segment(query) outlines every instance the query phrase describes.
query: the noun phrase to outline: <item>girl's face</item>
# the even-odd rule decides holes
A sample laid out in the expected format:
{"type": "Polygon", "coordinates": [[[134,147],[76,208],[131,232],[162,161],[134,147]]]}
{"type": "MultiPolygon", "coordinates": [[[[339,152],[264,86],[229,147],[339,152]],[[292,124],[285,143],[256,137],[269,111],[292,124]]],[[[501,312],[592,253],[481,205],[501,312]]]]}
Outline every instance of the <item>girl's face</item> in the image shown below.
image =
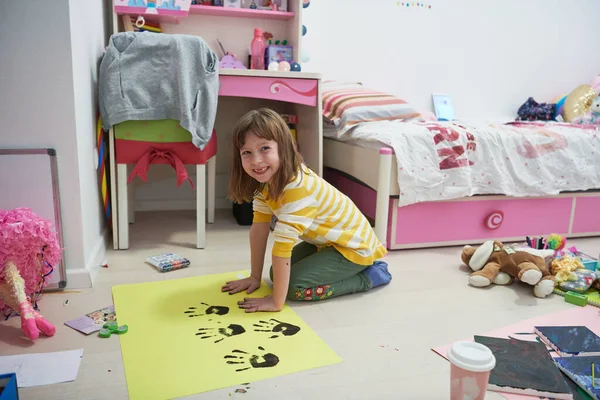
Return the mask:
{"type": "Polygon", "coordinates": [[[279,169],[280,165],[277,142],[260,138],[251,132],[247,132],[245,139],[245,143],[240,150],[240,154],[243,168],[246,173],[260,183],[267,183],[274,177],[279,169]]]}

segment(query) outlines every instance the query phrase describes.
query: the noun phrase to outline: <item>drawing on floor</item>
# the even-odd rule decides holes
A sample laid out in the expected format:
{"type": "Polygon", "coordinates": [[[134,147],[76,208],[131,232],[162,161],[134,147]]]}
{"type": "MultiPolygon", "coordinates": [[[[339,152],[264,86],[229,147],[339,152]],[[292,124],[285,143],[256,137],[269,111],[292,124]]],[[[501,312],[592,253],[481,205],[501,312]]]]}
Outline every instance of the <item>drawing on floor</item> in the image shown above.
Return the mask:
{"type": "Polygon", "coordinates": [[[195,335],[200,336],[200,339],[204,339],[217,338],[213,343],[218,343],[222,341],[226,338],[242,334],[246,331],[244,327],[240,325],[236,324],[231,324],[224,328],[199,328],[197,334],[195,335]]]}
{"type": "Polygon", "coordinates": [[[186,314],[189,314],[188,317],[195,317],[214,314],[219,315],[225,315],[229,313],[229,307],[225,306],[211,306],[205,303],[200,303],[208,307],[201,311],[199,311],[197,307],[189,307],[187,311],[183,312],[186,314]]]}
{"type": "Polygon", "coordinates": [[[279,362],[279,357],[272,353],[266,353],[266,350],[261,346],[259,346],[260,354],[251,354],[245,351],[239,350],[232,350],[230,355],[226,355],[225,357],[227,364],[241,365],[235,372],[240,372],[248,370],[251,368],[268,368],[276,366],[279,362]]]}
{"type": "MultiPolygon", "coordinates": [[[[252,382],[339,363],[341,359],[287,304],[279,313],[247,313],[238,306],[238,301],[249,295],[244,292],[232,295],[220,291],[224,282],[249,276],[249,271],[238,272],[118,286],[113,287],[113,298],[116,313],[121,321],[126,321],[130,330],[119,338],[130,400],[148,400],[184,397],[213,390],[239,385],[243,382],[252,382]]],[[[264,281],[260,288],[249,296],[260,297],[273,294],[271,287],[264,281]]]]}
{"type": "Polygon", "coordinates": [[[277,333],[277,334],[270,336],[271,340],[282,336],[292,336],[300,331],[300,327],[287,323],[279,321],[275,319],[271,319],[268,321],[260,320],[259,323],[253,325],[257,328],[253,330],[256,332],[268,332],[277,333]]]}

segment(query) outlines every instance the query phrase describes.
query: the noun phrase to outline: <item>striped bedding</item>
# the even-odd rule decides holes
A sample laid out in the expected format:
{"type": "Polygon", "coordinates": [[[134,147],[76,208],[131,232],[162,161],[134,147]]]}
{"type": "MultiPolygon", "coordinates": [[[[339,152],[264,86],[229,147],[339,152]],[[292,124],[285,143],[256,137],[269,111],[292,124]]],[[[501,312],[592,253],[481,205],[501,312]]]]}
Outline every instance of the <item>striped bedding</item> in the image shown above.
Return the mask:
{"type": "Polygon", "coordinates": [[[404,100],[389,94],[367,88],[358,83],[349,83],[333,81],[323,81],[322,86],[323,118],[335,126],[341,136],[362,122],[369,122],[397,120],[408,120],[419,116],[418,112],[404,100]]]}

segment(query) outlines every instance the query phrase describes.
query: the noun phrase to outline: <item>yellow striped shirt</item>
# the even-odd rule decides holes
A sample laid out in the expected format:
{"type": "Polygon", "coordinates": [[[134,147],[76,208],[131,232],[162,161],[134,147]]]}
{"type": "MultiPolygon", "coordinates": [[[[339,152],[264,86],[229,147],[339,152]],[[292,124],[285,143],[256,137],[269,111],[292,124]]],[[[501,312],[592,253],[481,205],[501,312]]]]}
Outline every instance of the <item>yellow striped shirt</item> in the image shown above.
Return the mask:
{"type": "Polygon", "coordinates": [[[286,258],[291,257],[292,249],[299,239],[320,247],[333,246],[349,261],[362,265],[371,265],[376,260],[388,253],[376,236],[367,219],[350,199],[314,172],[303,166],[303,172],[293,181],[286,186],[280,200],[276,201],[269,199],[266,187],[256,195],[253,202],[253,222],[270,222],[273,214],[279,219],[274,230],[274,243],[272,254],[279,257],[286,258]]]}

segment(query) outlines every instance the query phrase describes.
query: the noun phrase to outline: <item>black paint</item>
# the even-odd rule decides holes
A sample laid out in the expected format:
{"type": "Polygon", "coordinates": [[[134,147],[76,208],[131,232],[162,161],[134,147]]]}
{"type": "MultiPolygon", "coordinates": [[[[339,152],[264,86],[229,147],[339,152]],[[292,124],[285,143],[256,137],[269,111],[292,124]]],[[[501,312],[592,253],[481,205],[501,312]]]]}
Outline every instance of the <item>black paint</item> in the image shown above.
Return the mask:
{"type": "MultiPolygon", "coordinates": [[[[275,319],[271,319],[268,321],[260,320],[258,324],[252,325],[257,328],[254,329],[255,332],[268,332],[279,333],[284,336],[292,336],[300,331],[300,327],[287,323],[279,321],[275,319]]],[[[281,336],[276,334],[269,337],[272,339],[280,337],[281,336]]]]}
{"type": "Polygon", "coordinates": [[[207,306],[203,311],[198,311],[197,307],[189,307],[187,311],[184,311],[184,314],[189,314],[188,317],[195,317],[214,314],[217,315],[226,315],[229,311],[229,307],[225,306],[212,306],[206,303],[202,303],[200,304],[207,306]]]}
{"type": "Polygon", "coordinates": [[[269,353],[264,353],[265,349],[260,346],[258,348],[264,354],[251,354],[245,351],[235,349],[231,351],[232,355],[228,355],[224,356],[224,359],[228,360],[227,364],[241,365],[242,368],[236,369],[236,372],[240,372],[254,368],[268,368],[276,366],[279,362],[279,358],[275,354],[269,353]],[[234,354],[241,354],[239,355],[233,355],[234,354]]]}
{"type": "Polygon", "coordinates": [[[475,341],[489,347],[496,359],[496,365],[490,375],[489,384],[501,388],[528,389],[557,394],[570,394],[571,392],[563,376],[560,372],[544,344],[536,341],[527,341],[478,336],[474,336],[475,341]]]}
{"type": "Polygon", "coordinates": [[[224,336],[214,342],[215,343],[219,343],[227,337],[237,336],[246,332],[246,330],[240,325],[235,324],[231,324],[225,328],[199,328],[196,334],[198,336],[202,339],[206,339],[216,337],[219,335],[224,336]]]}

